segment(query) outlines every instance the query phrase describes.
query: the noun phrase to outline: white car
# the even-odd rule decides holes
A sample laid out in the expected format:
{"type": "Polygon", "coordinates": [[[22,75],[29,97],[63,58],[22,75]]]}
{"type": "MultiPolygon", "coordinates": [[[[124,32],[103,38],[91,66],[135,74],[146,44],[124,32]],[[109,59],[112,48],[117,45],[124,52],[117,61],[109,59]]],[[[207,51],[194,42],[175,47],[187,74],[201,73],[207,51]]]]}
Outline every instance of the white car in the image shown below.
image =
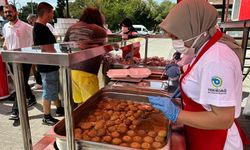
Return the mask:
{"type": "Polygon", "coordinates": [[[143,35],[153,34],[152,33],[152,31],[150,31],[143,25],[133,25],[133,26],[138,33],[138,34],[143,35]]]}

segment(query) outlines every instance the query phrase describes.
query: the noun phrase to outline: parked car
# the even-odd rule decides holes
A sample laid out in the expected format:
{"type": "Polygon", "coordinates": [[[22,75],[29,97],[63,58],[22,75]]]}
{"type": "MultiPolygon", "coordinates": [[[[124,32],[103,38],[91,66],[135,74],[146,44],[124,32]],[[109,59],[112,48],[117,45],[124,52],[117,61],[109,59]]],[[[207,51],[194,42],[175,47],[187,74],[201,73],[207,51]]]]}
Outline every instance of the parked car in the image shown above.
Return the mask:
{"type": "Polygon", "coordinates": [[[143,35],[153,34],[152,33],[152,31],[150,31],[143,25],[133,25],[133,26],[138,33],[138,34],[143,35]]]}

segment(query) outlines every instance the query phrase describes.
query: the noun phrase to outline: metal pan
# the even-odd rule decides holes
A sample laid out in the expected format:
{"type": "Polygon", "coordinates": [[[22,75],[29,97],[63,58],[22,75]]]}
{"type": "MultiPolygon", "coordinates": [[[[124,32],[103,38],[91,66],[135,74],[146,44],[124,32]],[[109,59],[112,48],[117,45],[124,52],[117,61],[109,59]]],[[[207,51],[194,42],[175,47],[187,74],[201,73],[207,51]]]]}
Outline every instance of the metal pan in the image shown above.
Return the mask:
{"type": "MultiPolygon", "coordinates": [[[[87,117],[89,111],[94,109],[96,108],[96,104],[100,101],[105,97],[108,97],[119,100],[119,99],[136,102],[139,103],[149,103],[146,94],[143,95],[126,93],[113,92],[112,90],[107,90],[103,89],[99,91],[85,102],[85,103],[81,105],[75,110],[74,111],[74,116],[75,125],[79,123],[83,118],[87,117]]],[[[93,142],[81,140],[75,139],[76,149],[93,150],[118,150],[125,149],[132,150],[132,148],[125,147],[102,143],[97,142],[93,142]]],[[[56,143],[59,149],[62,150],[66,150],[66,146],[65,125],[65,121],[64,119],[55,125],[54,130],[56,137],[56,143]]],[[[161,149],[169,149],[170,145],[170,137],[169,139],[171,132],[170,121],[168,121],[168,128],[167,126],[168,131],[168,135],[166,139],[166,143],[168,143],[161,149]]],[[[158,96],[164,96],[160,94],[159,94],[158,96]]]]}

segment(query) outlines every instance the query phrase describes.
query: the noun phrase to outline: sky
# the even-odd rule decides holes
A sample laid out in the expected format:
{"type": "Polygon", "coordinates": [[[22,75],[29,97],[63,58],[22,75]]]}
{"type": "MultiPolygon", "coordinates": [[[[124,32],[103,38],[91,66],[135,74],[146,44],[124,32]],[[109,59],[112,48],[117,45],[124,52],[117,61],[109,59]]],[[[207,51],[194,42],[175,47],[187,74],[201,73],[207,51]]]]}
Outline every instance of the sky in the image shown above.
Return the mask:
{"type": "MultiPolygon", "coordinates": [[[[9,3],[13,3],[13,1],[17,2],[16,3],[16,7],[19,8],[22,6],[26,5],[27,2],[31,2],[32,1],[38,3],[43,2],[47,2],[54,6],[58,5],[57,4],[57,0],[12,0],[8,0],[9,3]]],[[[163,1],[164,0],[155,0],[159,3],[163,1]]],[[[171,0],[169,1],[176,2],[176,0],[175,0],[171,0]]],[[[70,0],[68,1],[72,1],[74,0],[70,0]]]]}

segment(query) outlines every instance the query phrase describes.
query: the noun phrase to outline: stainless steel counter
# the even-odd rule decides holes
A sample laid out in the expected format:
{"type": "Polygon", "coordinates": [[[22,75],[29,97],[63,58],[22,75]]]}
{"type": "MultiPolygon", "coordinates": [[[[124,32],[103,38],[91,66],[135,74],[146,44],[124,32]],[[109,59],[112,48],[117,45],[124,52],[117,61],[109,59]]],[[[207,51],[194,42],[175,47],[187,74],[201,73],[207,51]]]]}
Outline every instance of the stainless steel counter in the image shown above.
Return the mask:
{"type": "MultiPolygon", "coordinates": [[[[71,93],[71,73],[70,66],[72,65],[86,60],[106,53],[114,49],[117,49],[126,45],[126,40],[122,40],[113,36],[113,40],[107,39],[99,39],[105,43],[101,46],[96,46],[96,42],[98,45],[100,41],[83,41],[75,43],[75,42],[66,43],[54,44],[55,50],[51,50],[47,51],[42,49],[38,46],[34,47],[22,48],[19,49],[2,51],[1,53],[4,61],[13,63],[13,67],[15,79],[16,88],[18,104],[18,108],[20,113],[20,122],[22,130],[23,139],[24,145],[24,150],[31,150],[32,148],[31,134],[28,116],[26,101],[23,77],[21,63],[39,64],[50,65],[55,65],[60,66],[62,70],[63,84],[63,95],[65,111],[65,120],[67,140],[67,150],[75,150],[73,127],[74,121],[72,117],[73,110],[72,105],[73,103],[71,93]],[[88,48],[92,46],[94,48],[88,48]]],[[[146,40],[151,37],[145,37],[146,40]]]]}

